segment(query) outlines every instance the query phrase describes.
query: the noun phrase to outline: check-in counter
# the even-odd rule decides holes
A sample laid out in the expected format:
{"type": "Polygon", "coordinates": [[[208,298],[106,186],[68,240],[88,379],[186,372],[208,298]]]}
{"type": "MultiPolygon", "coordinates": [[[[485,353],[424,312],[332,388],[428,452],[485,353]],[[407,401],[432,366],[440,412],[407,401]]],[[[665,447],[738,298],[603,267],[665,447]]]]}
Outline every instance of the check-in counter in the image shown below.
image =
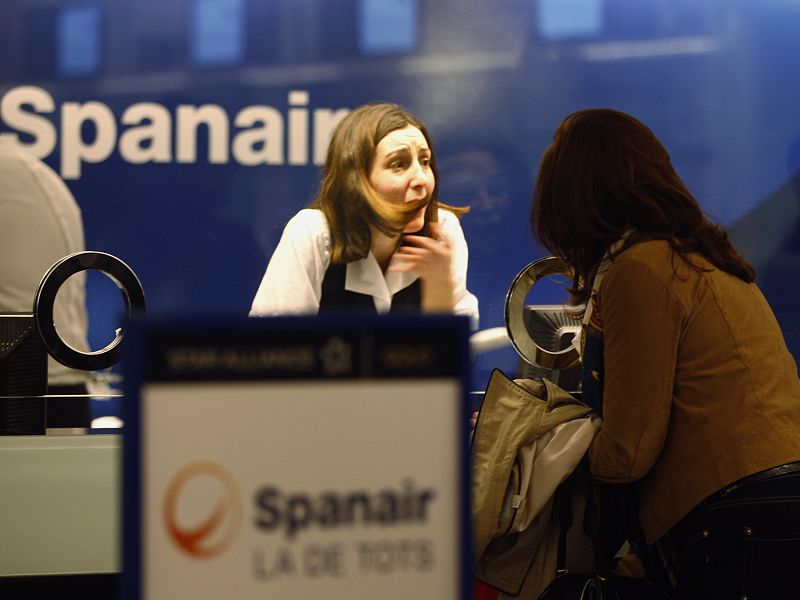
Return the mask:
{"type": "Polygon", "coordinates": [[[16,586],[20,590],[48,590],[48,582],[63,590],[76,582],[91,586],[101,581],[116,580],[120,567],[120,470],[121,434],[89,434],[85,435],[33,435],[0,437],[0,574],[0,589],[16,586]]]}

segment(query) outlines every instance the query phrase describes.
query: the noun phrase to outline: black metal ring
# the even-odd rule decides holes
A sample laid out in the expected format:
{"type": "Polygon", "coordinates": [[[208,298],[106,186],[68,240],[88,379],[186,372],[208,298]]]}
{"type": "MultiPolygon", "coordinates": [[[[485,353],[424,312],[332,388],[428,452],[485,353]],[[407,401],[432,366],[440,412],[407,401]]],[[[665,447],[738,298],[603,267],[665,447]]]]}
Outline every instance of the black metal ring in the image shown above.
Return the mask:
{"type": "Polygon", "coordinates": [[[128,265],[115,256],[105,253],[93,251],[82,251],[65,257],[56,262],[41,279],[35,298],[33,308],[34,317],[41,340],[50,354],[61,363],[71,368],[93,371],[110,367],[119,361],[122,349],[121,344],[124,334],[121,328],[116,330],[114,340],[103,349],[86,353],[75,349],[63,340],[56,330],[54,320],[54,306],[57,294],[62,284],[70,277],[79,272],[90,269],[102,272],[109,276],[121,290],[128,318],[133,314],[143,314],[145,309],[145,299],[142,285],[133,271],[128,265]]]}

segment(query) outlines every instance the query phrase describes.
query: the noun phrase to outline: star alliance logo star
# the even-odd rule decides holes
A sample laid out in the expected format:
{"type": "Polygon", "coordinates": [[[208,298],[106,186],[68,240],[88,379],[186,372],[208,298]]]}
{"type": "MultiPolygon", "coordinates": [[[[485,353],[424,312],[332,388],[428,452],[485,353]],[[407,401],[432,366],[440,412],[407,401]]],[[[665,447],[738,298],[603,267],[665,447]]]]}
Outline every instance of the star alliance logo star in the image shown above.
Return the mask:
{"type": "Polygon", "coordinates": [[[352,346],[339,337],[331,337],[321,349],[319,353],[325,374],[333,376],[352,371],[353,367],[353,350],[352,346]]]}

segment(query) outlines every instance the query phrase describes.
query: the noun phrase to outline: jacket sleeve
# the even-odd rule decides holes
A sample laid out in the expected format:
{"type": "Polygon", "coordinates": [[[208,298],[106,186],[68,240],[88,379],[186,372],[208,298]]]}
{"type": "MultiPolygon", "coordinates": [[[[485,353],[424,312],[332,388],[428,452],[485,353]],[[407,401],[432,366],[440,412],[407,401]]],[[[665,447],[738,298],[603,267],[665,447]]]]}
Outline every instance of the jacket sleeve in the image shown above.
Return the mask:
{"type": "Polygon", "coordinates": [[[330,248],[327,222],[320,211],[306,209],[297,214],[287,223],[280,240],[271,258],[251,306],[249,316],[263,316],[293,314],[317,314],[321,297],[322,280],[330,262],[330,248]]]}
{"type": "Polygon", "coordinates": [[[621,256],[609,269],[600,288],[600,310],[604,332],[603,425],[590,448],[591,471],[595,478],[608,482],[628,482],[638,480],[647,474],[657,460],[667,437],[675,376],[678,344],[685,321],[685,309],[669,288],[666,280],[646,264],[621,256]]]}
{"type": "Polygon", "coordinates": [[[469,316],[473,331],[477,329],[479,320],[478,300],[467,288],[468,252],[468,247],[458,218],[453,213],[440,208],[439,217],[442,227],[442,234],[446,239],[453,253],[452,272],[455,284],[454,293],[454,314],[469,316]]]}

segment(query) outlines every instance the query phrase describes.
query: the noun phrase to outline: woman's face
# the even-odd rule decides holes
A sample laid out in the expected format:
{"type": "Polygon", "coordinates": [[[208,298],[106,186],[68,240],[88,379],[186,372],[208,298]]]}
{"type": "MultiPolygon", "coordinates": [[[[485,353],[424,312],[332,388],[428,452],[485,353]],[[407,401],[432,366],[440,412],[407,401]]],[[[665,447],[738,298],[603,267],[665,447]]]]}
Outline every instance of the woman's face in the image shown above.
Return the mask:
{"type": "MultiPolygon", "coordinates": [[[[400,204],[417,201],[432,195],[435,185],[435,180],[431,165],[432,153],[424,136],[418,128],[410,125],[404,128],[392,131],[381,140],[376,147],[371,171],[369,175],[369,182],[382,199],[393,204],[400,204]]],[[[402,231],[409,233],[419,231],[424,225],[425,207],[422,207],[402,231]]]]}

